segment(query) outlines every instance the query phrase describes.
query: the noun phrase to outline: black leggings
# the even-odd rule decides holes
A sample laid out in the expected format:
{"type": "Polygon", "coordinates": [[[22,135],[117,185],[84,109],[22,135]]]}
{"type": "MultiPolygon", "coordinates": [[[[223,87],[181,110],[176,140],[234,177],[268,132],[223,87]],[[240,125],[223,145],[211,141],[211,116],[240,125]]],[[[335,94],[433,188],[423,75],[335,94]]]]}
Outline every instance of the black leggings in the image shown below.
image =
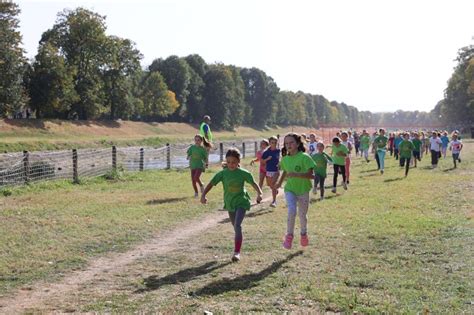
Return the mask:
{"type": "Polygon", "coordinates": [[[431,150],[431,164],[433,165],[437,165],[438,163],[439,156],[439,152],[434,150],[431,150]]]}
{"type": "Polygon", "coordinates": [[[405,166],[405,161],[406,163],[405,172],[405,176],[407,176],[409,171],[409,167],[411,158],[406,158],[400,157],[400,165],[401,167],[405,166]]]}
{"type": "Polygon", "coordinates": [[[317,187],[318,183],[320,187],[320,196],[323,197],[324,195],[324,191],[325,191],[324,187],[325,179],[327,177],[323,177],[319,175],[315,175],[314,182],[314,187],[317,187]]]}
{"type": "Polygon", "coordinates": [[[340,165],[334,164],[334,170],[333,183],[333,187],[336,187],[337,185],[337,181],[338,173],[340,173],[342,175],[344,183],[345,181],[346,183],[346,174],[345,167],[344,165],[340,165]]]}

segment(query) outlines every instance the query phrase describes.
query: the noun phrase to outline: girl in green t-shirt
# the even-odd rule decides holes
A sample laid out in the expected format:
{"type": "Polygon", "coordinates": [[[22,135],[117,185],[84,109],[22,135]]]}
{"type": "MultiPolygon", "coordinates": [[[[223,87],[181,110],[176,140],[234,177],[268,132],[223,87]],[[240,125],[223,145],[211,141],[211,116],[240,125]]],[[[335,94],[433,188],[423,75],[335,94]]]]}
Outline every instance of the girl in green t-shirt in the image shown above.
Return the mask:
{"type": "Polygon", "coordinates": [[[205,148],[208,144],[207,140],[203,137],[197,133],[194,138],[195,144],[189,147],[187,151],[187,158],[190,162],[191,177],[192,183],[193,188],[195,192],[195,198],[199,197],[197,184],[199,186],[202,194],[203,191],[203,184],[200,177],[205,168],[208,164],[208,152],[205,148]]]}
{"type": "Polygon", "coordinates": [[[238,149],[232,148],[227,151],[226,156],[226,167],[215,175],[209,184],[205,188],[201,198],[201,203],[206,204],[207,200],[206,196],[209,191],[221,181],[224,189],[224,209],[228,211],[229,217],[235,231],[234,244],[234,253],[231,260],[235,262],[240,260],[240,254],[243,237],[241,225],[246,213],[250,208],[250,197],[245,188],[245,182],[249,183],[258,192],[256,202],[260,203],[262,199],[262,190],[255,181],[251,173],[244,169],[240,168],[240,163],[241,155],[238,149]]]}
{"type": "Polygon", "coordinates": [[[346,156],[350,153],[347,147],[341,143],[340,137],[334,137],[332,140],[333,145],[332,146],[332,158],[334,170],[333,181],[333,187],[332,192],[336,194],[336,190],[338,174],[341,174],[343,179],[342,185],[345,190],[347,190],[346,177],[345,162],[346,156]]]}
{"type": "Polygon", "coordinates": [[[288,133],[284,139],[284,147],[282,150],[283,157],[280,164],[283,173],[276,187],[277,190],[287,178],[287,182],[284,188],[286,201],[288,209],[287,232],[282,246],[287,249],[291,249],[292,245],[296,215],[297,211],[300,219],[300,231],[301,237],[300,242],[301,246],[307,246],[309,242],[307,234],[307,215],[309,204],[309,192],[312,187],[311,179],[314,179],[313,171],[315,164],[311,157],[305,153],[304,141],[300,135],[293,133],[288,133]]]}

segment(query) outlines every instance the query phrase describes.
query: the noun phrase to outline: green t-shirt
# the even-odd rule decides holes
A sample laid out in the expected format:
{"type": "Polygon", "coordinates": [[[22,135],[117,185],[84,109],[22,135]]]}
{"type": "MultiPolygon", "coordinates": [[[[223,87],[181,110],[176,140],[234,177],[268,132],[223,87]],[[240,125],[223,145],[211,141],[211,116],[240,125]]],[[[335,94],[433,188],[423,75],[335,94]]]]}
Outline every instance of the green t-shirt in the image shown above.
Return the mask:
{"type": "Polygon", "coordinates": [[[311,156],[313,160],[315,163],[315,174],[318,175],[322,177],[326,177],[327,176],[327,172],[326,170],[328,161],[332,161],[331,157],[330,157],[325,153],[324,152],[320,153],[318,152],[311,156]]]}
{"type": "Polygon", "coordinates": [[[244,169],[238,168],[232,171],[227,168],[217,173],[212,179],[210,183],[214,186],[221,182],[223,183],[224,193],[224,209],[228,211],[233,212],[237,209],[242,208],[240,209],[250,210],[250,197],[244,186],[245,182],[252,184],[255,184],[254,178],[250,172],[244,169]]]}
{"type": "Polygon", "coordinates": [[[338,156],[337,154],[338,152],[342,152],[346,154],[346,156],[349,152],[348,148],[345,145],[341,144],[338,146],[333,145],[332,148],[332,160],[334,164],[344,166],[345,164],[345,156],[338,156]]]}
{"type": "Polygon", "coordinates": [[[380,135],[374,139],[374,144],[375,144],[378,151],[386,150],[386,146],[388,141],[388,137],[380,135]]]}
{"type": "Polygon", "coordinates": [[[412,142],[414,146],[414,151],[420,152],[421,150],[422,141],[420,139],[416,139],[416,138],[412,140],[412,142]]]}
{"type": "Polygon", "coordinates": [[[361,136],[360,141],[360,145],[362,150],[368,150],[370,146],[370,137],[367,135],[363,135],[365,136],[361,136]]]}
{"type": "MultiPolygon", "coordinates": [[[[315,169],[315,164],[313,160],[309,155],[301,151],[294,155],[287,155],[282,158],[280,165],[281,169],[287,173],[307,173],[311,169],[315,169]]],[[[302,195],[311,190],[312,186],[311,180],[309,178],[305,178],[287,177],[287,181],[284,189],[285,191],[294,193],[296,195],[302,195]]]]}
{"type": "Polygon", "coordinates": [[[412,142],[408,140],[403,140],[399,145],[400,157],[403,158],[411,158],[413,149],[414,149],[414,146],[412,142]]]}
{"type": "Polygon", "coordinates": [[[205,167],[205,163],[207,159],[207,154],[208,154],[206,150],[203,146],[199,146],[193,145],[187,150],[187,156],[189,157],[190,163],[190,168],[193,169],[204,169],[205,167]]]}

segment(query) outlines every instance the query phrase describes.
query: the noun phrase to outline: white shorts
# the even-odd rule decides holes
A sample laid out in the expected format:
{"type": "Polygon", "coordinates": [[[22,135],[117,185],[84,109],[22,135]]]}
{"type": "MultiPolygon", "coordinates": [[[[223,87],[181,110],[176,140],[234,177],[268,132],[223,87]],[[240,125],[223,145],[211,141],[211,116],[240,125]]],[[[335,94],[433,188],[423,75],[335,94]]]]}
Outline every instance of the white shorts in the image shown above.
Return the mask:
{"type": "Polygon", "coordinates": [[[279,171],[267,171],[266,174],[267,177],[272,177],[272,178],[276,176],[279,176],[279,171]]]}

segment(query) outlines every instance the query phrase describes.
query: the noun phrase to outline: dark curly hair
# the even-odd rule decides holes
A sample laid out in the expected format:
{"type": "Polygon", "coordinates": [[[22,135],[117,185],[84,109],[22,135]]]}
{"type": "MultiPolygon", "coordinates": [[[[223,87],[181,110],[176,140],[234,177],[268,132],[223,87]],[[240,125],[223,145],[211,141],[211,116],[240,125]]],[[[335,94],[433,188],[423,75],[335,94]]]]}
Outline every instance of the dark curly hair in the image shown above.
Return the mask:
{"type": "MultiPolygon", "coordinates": [[[[304,143],[306,142],[304,138],[299,134],[291,132],[285,135],[285,139],[287,137],[293,137],[295,140],[298,146],[298,151],[302,152],[306,152],[306,149],[304,143]]],[[[288,155],[288,152],[286,147],[285,145],[281,151],[282,152],[282,156],[284,156],[288,155]]]]}

